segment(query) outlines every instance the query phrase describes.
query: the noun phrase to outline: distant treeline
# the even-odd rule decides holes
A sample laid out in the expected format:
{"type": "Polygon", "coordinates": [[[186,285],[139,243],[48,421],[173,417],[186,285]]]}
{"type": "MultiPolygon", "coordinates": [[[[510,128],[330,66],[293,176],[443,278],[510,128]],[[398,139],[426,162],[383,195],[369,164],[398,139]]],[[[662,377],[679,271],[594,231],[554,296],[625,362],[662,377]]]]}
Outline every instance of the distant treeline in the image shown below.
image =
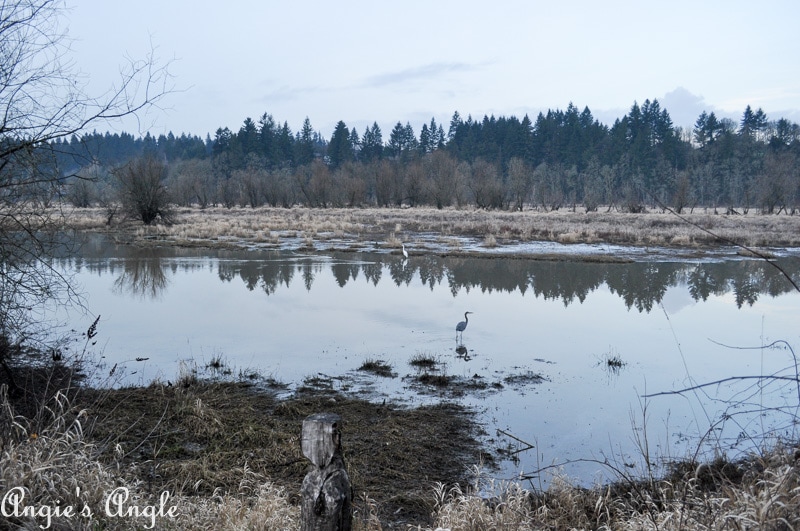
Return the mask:
{"type": "Polygon", "coordinates": [[[411,125],[398,122],[386,138],[376,122],[361,133],[340,121],[329,140],[316,133],[307,117],[298,133],[264,113],[257,122],[248,117],[236,133],[225,127],[205,139],[185,134],[136,137],[129,134],[92,133],[53,143],[61,173],[85,178],[72,180],[68,195],[78,207],[104,202],[112,199],[114,170],[137,158],[156,158],[165,168],[163,180],[172,202],[179,205],[272,206],[308,205],[312,207],[430,205],[438,207],[472,205],[480,208],[515,209],[532,206],[545,209],[573,208],[579,205],[590,211],[602,206],[632,212],[665,205],[680,211],[697,206],[721,208],[729,212],[745,212],[752,207],[766,213],[795,212],[800,208],[800,126],[783,118],[771,122],[762,110],[745,109],[739,122],[702,112],[691,131],[674,126],[668,112],[655,100],[636,104],[610,127],[597,121],[587,107],[580,111],[573,105],[528,118],[484,116],[480,121],[455,113],[446,128],[433,119],[416,134],[411,125]]]}

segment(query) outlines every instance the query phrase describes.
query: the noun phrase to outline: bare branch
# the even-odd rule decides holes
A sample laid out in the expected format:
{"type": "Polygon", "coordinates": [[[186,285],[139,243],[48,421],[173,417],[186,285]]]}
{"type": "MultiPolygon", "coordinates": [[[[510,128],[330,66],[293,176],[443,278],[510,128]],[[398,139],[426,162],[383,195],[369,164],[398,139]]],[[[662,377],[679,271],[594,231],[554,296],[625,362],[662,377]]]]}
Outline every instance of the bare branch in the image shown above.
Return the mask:
{"type": "MultiPolygon", "coordinates": [[[[150,53],[142,60],[129,59],[120,70],[118,82],[100,97],[87,94],[85,82],[88,78],[76,70],[70,58],[69,38],[61,26],[64,0],[0,0],[0,339],[12,345],[29,340],[41,325],[37,309],[54,300],[73,301],[79,300],[68,279],[55,267],[51,258],[63,243],[59,237],[60,213],[47,207],[64,193],[64,182],[55,162],[53,143],[109,121],[129,117],[139,119],[141,113],[157,108],[172,89],[168,65],[159,64],[152,43],[150,53]]],[[[11,350],[0,352],[0,361],[11,350]]]]}
{"type": "Polygon", "coordinates": [[[738,376],[730,377],[685,388],[678,390],[661,392],[642,395],[643,398],[650,398],[658,396],[673,395],[679,395],[691,391],[707,387],[720,385],[720,384],[732,381],[753,380],[765,381],[766,380],[772,381],[773,380],[787,381],[800,383],[800,380],[796,377],[772,375],[766,376],[738,376]]]}
{"type": "Polygon", "coordinates": [[[800,292],[800,287],[788,273],[769,256],[755,249],[729,238],[717,234],[710,230],[705,228],[683,216],[671,208],[666,205],[653,194],[649,194],[654,202],[659,205],[659,207],[680,219],[684,222],[719,240],[744,250],[756,257],[761,258],[774,267],[782,274],[795,289],[796,291],[800,292]]]}

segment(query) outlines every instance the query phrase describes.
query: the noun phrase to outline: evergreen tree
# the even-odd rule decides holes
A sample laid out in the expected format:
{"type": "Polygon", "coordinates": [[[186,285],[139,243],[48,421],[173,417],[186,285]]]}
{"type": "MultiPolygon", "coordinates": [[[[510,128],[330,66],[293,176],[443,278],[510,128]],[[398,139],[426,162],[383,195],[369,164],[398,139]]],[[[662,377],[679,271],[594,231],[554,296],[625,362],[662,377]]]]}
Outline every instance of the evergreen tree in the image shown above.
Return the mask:
{"type": "Polygon", "coordinates": [[[375,121],[371,128],[366,128],[361,143],[361,159],[366,162],[381,159],[383,155],[383,143],[381,129],[375,121]]]}
{"type": "Polygon", "coordinates": [[[755,134],[755,114],[752,110],[750,105],[747,106],[744,112],[740,123],[739,134],[746,137],[753,137],[755,134]]]}
{"type": "Polygon", "coordinates": [[[420,135],[419,144],[418,148],[421,154],[430,153],[433,149],[433,143],[430,131],[427,124],[423,124],[420,135]]]}
{"type": "MultiPolygon", "coordinates": [[[[433,150],[439,149],[440,145],[442,145],[444,141],[442,137],[440,136],[441,126],[437,126],[434,116],[433,118],[432,116],[430,124],[428,128],[429,136],[429,147],[428,152],[435,151],[433,150]]],[[[421,139],[422,134],[420,134],[420,143],[421,139]]]]}
{"type": "Polygon", "coordinates": [[[238,139],[242,149],[245,154],[258,152],[258,130],[254,121],[248,117],[245,120],[238,133],[238,139]]]}
{"type": "Polygon", "coordinates": [[[349,139],[354,159],[358,159],[360,154],[361,146],[361,141],[359,137],[355,127],[354,126],[350,133],[349,139]]]}
{"type": "Polygon", "coordinates": [[[267,167],[272,167],[276,166],[278,162],[277,135],[277,126],[271,114],[264,113],[259,120],[259,136],[260,154],[264,157],[267,167]]]}
{"type": "Polygon", "coordinates": [[[291,130],[286,121],[284,121],[283,125],[279,130],[277,136],[277,165],[280,166],[284,165],[289,166],[293,164],[294,142],[294,138],[291,130]]]}
{"type": "Polygon", "coordinates": [[[343,121],[339,121],[336,126],[328,146],[327,152],[330,164],[332,168],[337,169],[341,164],[354,160],[354,153],[349,130],[343,121]]]}
{"type": "Polygon", "coordinates": [[[436,145],[435,149],[441,149],[445,147],[445,143],[446,139],[444,131],[442,125],[440,124],[437,131],[436,138],[436,145]]]}
{"type": "Polygon", "coordinates": [[[404,129],[404,143],[406,147],[406,150],[410,150],[418,148],[418,143],[415,134],[411,125],[408,121],[404,129]]]}
{"type": "Polygon", "coordinates": [[[447,137],[448,142],[453,140],[457,133],[458,129],[463,123],[463,122],[458,111],[455,111],[451,119],[447,137]]]}
{"type": "Polygon", "coordinates": [[[387,145],[387,150],[392,157],[399,158],[403,151],[405,146],[404,145],[405,129],[399,121],[397,123],[391,131],[389,141],[387,145]]]}
{"type": "Polygon", "coordinates": [[[391,133],[387,149],[392,157],[399,157],[418,148],[418,144],[414,134],[412,126],[408,123],[404,126],[398,121],[391,133]]]}
{"type": "Polygon", "coordinates": [[[298,138],[295,144],[295,151],[294,158],[297,165],[301,165],[308,164],[314,160],[314,131],[311,125],[310,119],[306,117],[303,123],[301,130],[298,134],[298,138]]]}
{"type": "Polygon", "coordinates": [[[703,111],[696,121],[694,129],[694,140],[702,147],[709,145],[717,139],[721,132],[720,124],[714,112],[709,114],[703,111]]]}
{"type": "Polygon", "coordinates": [[[789,146],[800,141],[800,126],[784,118],[780,118],[775,125],[775,132],[770,141],[770,146],[774,147],[781,146],[789,146]]]}

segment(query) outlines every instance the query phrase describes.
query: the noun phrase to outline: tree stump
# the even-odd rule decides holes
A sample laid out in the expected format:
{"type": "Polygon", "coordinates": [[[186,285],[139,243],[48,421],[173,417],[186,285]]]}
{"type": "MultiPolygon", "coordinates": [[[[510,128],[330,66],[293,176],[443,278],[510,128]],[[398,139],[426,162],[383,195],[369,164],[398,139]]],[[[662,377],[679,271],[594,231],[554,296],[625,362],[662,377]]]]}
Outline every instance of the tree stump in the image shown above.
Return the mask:
{"type": "Polygon", "coordinates": [[[341,416],[330,413],[317,413],[309,416],[303,421],[301,443],[302,453],[313,463],[302,484],[301,531],[350,531],[352,527],[352,496],[349,477],[346,470],[341,449],[341,416]]]}

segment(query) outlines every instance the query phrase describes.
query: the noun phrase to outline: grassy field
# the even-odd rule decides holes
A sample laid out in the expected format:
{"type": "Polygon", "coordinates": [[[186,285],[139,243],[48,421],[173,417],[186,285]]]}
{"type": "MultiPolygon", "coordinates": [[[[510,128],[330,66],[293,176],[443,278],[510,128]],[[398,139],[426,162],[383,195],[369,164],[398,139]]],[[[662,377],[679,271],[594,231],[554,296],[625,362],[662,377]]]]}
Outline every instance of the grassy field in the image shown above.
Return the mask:
{"type": "MultiPolygon", "coordinates": [[[[237,245],[242,243],[277,247],[286,236],[301,237],[310,242],[323,242],[332,238],[349,240],[356,251],[360,242],[379,242],[388,248],[399,249],[402,243],[413,245],[419,234],[436,234],[445,245],[449,238],[463,236],[476,238],[491,247],[510,242],[551,241],[565,243],[608,243],[642,246],[661,246],[700,249],[735,243],[749,247],[800,246],[800,216],[780,215],[722,215],[707,211],[678,215],[667,212],[634,214],[601,211],[588,213],[563,210],[552,212],[527,211],[521,212],[489,211],[470,209],[435,209],[429,208],[383,209],[373,208],[354,209],[266,208],[235,208],[179,209],[175,224],[146,226],[132,221],[114,221],[109,226],[103,209],[78,209],[65,212],[68,225],[78,229],[122,232],[129,237],[142,242],[155,241],[183,245],[237,245]]],[[[449,252],[458,253],[458,246],[453,244],[449,252]]]]}
{"type": "MultiPolygon", "coordinates": [[[[48,527],[52,529],[193,529],[299,529],[299,489],[307,464],[300,451],[300,425],[307,415],[324,410],[343,415],[343,447],[353,487],[356,530],[415,529],[483,530],[488,529],[794,529],[800,527],[800,451],[788,441],[773,444],[745,460],[730,463],[722,452],[714,463],[676,462],[667,477],[634,477],[622,468],[615,483],[581,489],[557,473],[544,493],[528,483],[498,483],[488,479],[492,461],[480,444],[480,430],[469,411],[454,405],[410,409],[387,403],[376,404],[323,389],[304,389],[288,400],[275,399],[276,381],[260,388],[248,379],[212,383],[188,374],[175,382],[157,382],[145,387],[99,390],[73,385],[70,372],[55,363],[25,376],[26,393],[12,398],[0,384],[0,494],[21,493],[25,500],[19,507],[4,504],[0,529],[48,527]],[[128,496],[122,513],[109,504],[109,495],[122,489],[128,496]]],[[[469,210],[401,209],[320,210],[308,209],[225,209],[181,210],[174,225],[145,227],[132,221],[106,223],[105,211],[93,209],[68,212],[68,225],[83,230],[108,231],[116,237],[143,244],[207,246],[251,245],[280,246],[283,238],[300,236],[317,244],[334,237],[350,241],[356,251],[360,242],[375,241],[395,252],[426,232],[444,239],[459,236],[475,237],[490,247],[514,241],[598,242],[689,247],[701,251],[731,239],[748,247],[800,246],[800,216],[779,216],[692,214],[685,220],[668,213],[488,212],[469,210]]]]}

